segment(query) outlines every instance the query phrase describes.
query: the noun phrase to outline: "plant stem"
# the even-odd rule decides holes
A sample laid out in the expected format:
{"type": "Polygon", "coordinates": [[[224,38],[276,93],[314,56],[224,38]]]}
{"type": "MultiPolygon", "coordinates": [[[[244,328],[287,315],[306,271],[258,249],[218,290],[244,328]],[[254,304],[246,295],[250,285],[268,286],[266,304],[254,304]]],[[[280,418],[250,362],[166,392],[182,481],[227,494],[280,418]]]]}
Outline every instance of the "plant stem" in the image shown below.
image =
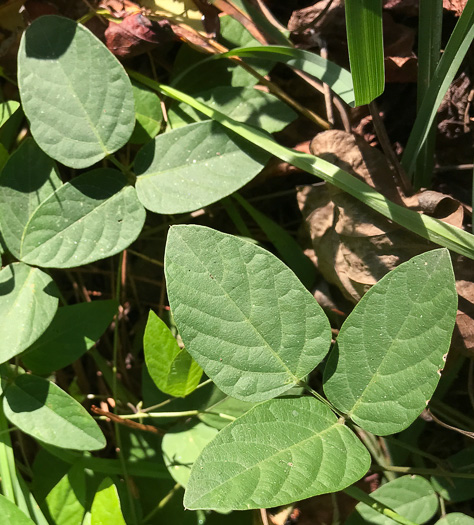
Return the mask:
{"type": "Polygon", "coordinates": [[[416,525],[415,523],[405,518],[382,503],[379,502],[363,491],[355,486],[351,486],[343,490],[343,492],[357,500],[362,502],[369,506],[369,507],[383,515],[388,517],[402,525],[416,525]]]}
{"type": "Polygon", "coordinates": [[[2,491],[5,497],[14,503],[16,503],[15,496],[15,492],[13,487],[12,478],[11,466],[12,461],[11,452],[11,442],[8,425],[2,406],[0,408],[0,472],[2,491]]]}
{"type": "Polygon", "coordinates": [[[428,476],[436,476],[450,478],[470,479],[474,479],[474,473],[465,473],[457,471],[456,472],[450,471],[446,471],[442,469],[431,468],[413,467],[391,466],[383,466],[373,465],[370,469],[376,472],[390,471],[404,474],[408,474],[428,476]]]}
{"type": "Polygon", "coordinates": [[[317,392],[309,386],[306,382],[302,381],[300,381],[300,386],[301,386],[310,393],[317,399],[323,403],[327,406],[340,417],[346,419],[346,416],[332,405],[332,404],[317,392]]]}

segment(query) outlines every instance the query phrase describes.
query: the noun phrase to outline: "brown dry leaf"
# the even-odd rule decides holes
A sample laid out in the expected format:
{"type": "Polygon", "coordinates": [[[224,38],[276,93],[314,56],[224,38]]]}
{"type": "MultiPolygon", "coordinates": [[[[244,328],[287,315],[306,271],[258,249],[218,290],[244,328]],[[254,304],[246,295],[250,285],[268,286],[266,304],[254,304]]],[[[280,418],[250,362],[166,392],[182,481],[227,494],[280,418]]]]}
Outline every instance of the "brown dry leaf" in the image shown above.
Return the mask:
{"type": "Polygon", "coordinates": [[[443,0],[443,7],[445,10],[452,11],[456,16],[460,16],[467,2],[467,0],[443,0]]]}
{"type": "Polygon", "coordinates": [[[121,23],[109,21],[109,25],[105,32],[105,39],[107,47],[117,56],[130,58],[148,51],[160,44],[172,41],[177,39],[172,30],[167,20],[151,21],[141,13],[137,13],[126,16],[121,23]]]}
{"type": "Polygon", "coordinates": [[[474,357],[474,265],[471,260],[459,255],[453,262],[456,279],[456,286],[459,298],[458,301],[458,310],[456,322],[457,329],[454,336],[453,341],[457,348],[464,349],[470,352],[471,357],[474,357]]]}
{"type": "MultiPolygon", "coordinates": [[[[310,235],[313,251],[312,258],[327,281],[338,286],[344,295],[356,303],[367,290],[389,271],[415,255],[434,247],[431,243],[407,231],[370,209],[359,201],[331,185],[321,185],[315,186],[305,186],[298,189],[297,200],[310,235]]],[[[449,222],[462,226],[463,213],[461,205],[444,195],[433,192],[423,196],[417,195],[408,199],[402,197],[394,181],[393,173],[383,154],[365,143],[361,138],[339,130],[331,130],[316,135],[311,144],[311,149],[314,154],[335,164],[359,178],[382,193],[393,202],[443,217],[449,216],[449,222]]]]}

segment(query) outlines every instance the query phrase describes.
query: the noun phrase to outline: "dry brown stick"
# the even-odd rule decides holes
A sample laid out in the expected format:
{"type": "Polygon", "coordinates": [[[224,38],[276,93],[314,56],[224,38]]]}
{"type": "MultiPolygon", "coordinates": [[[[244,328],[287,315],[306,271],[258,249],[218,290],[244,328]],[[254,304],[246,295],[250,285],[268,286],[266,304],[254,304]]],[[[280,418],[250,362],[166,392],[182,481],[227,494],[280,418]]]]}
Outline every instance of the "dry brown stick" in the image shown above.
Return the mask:
{"type": "Polygon", "coordinates": [[[107,418],[116,423],[121,424],[128,427],[154,433],[163,436],[166,432],[163,430],[151,425],[142,424],[132,420],[124,419],[117,415],[108,411],[103,410],[94,405],[91,406],[91,411],[96,414],[107,418]]]}
{"type": "Polygon", "coordinates": [[[258,28],[254,22],[243,12],[236,6],[231,2],[227,0],[214,0],[213,5],[225,14],[229,15],[239,22],[258,42],[264,45],[268,45],[268,41],[258,28]]]}

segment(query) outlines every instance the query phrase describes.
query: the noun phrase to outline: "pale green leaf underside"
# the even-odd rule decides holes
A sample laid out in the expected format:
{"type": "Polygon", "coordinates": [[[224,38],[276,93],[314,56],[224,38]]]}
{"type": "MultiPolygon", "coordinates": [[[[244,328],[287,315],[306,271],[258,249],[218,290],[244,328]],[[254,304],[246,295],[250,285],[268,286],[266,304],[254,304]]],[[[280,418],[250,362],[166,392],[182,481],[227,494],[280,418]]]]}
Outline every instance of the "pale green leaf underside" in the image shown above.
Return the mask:
{"type": "Polygon", "coordinates": [[[3,408],[6,416],[12,424],[16,425],[19,429],[43,442],[62,448],[77,450],[95,450],[103,448],[106,443],[105,438],[97,424],[84,408],[70,396],[53,383],[37,376],[24,374],[19,376],[4,390],[3,408]]]}
{"type": "Polygon", "coordinates": [[[50,276],[40,270],[21,263],[14,263],[0,270],[0,363],[6,362],[12,357],[18,355],[34,342],[46,329],[51,322],[57,309],[58,303],[55,286],[50,276]]]}
{"type": "Polygon", "coordinates": [[[170,432],[166,433],[162,442],[162,449],[164,461],[172,478],[183,487],[187,486],[192,466],[205,446],[218,434],[218,430],[203,423],[199,423],[191,426],[183,424],[173,427],[170,432]]]}
{"type": "Polygon", "coordinates": [[[44,375],[69,365],[79,358],[96,343],[111,322],[119,304],[114,300],[106,300],[81,303],[62,307],[58,309],[54,318],[45,332],[22,354],[22,360],[25,366],[35,374],[44,375]]]}
{"type": "Polygon", "coordinates": [[[118,494],[117,488],[110,478],[106,478],[101,483],[94,497],[91,510],[91,525],[106,525],[110,524],[119,525],[126,525],[121,509],[120,500],[118,494]]]}
{"type": "Polygon", "coordinates": [[[168,327],[154,312],[150,310],[143,340],[145,360],[149,374],[157,387],[163,392],[175,397],[184,397],[196,389],[202,375],[202,370],[185,349],[181,349],[168,327]]]}
{"type": "Polygon", "coordinates": [[[88,29],[70,19],[54,16],[42,16],[33,22],[23,35],[20,45],[18,60],[18,80],[23,109],[29,121],[32,134],[42,149],[53,158],[70,167],[79,168],[90,166],[120,148],[128,141],[133,130],[135,121],[134,102],[130,80],[119,62],[105,46],[88,29]]]}
{"type": "Polygon", "coordinates": [[[0,514],[2,521],[2,525],[35,525],[35,523],[28,517],[11,501],[4,496],[0,494],[0,514]]]}
{"type": "Polygon", "coordinates": [[[45,267],[68,268],[82,265],[111,256],[128,247],[138,236],[143,226],[145,218],[145,211],[138,199],[134,188],[126,184],[126,179],[120,172],[110,169],[97,169],[83,174],[62,186],[39,205],[32,215],[23,232],[19,258],[24,262],[45,267]]]}
{"type": "Polygon", "coordinates": [[[456,315],[457,299],[453,272],[448,250],[438,249],[415,257],[393,270],[367,292],[344,323],[325,370],[324,390],[328,398],[335,407],[349,415],[359,426],[377,435],[385,435],[398,432],[409,426],[422,411],[431,397],[439,380],[439,371],[444,365],[443,357],[448,351],[456,315]]]}
{"type": "Polygon", "coordinates": [[[232,397],[248,401],[262,401],[277,396],[293,386],[314,369],[327,353],[331,338],[329,322],[318,304],[293,273],[278,258],[252,243],[208,228],[197,226],[173,226],[169,232],[165,256],[165,270],[169,301],[178,328],[188,351],[221,390],[232,397]]]}
{"type": "MultiPolygon", "coordinates": [[[[420,476],[403,476],[392,481],[382,486],[370,494],[371,497],[393,510],[405,518],[420,525],[427,522],[436,514],[438,507],[438,498],[433,488],[427,480],[420,476]]],[[[359,503],[344,525],[364,525],[368,523],[375,525],[394,525],[393,520],[386,516],[377,512],[364,503],[359,503]]]]}
{"type": "Polygon", "coordinates": [[[340,423],[328,407],[311,397],[276,399],[258,405],[219,432],[216,438],[209,443],[193,466],[185,495],[184,504],[188,509],[201,509],[238,510],[279,506],[320,494],[342,490],[362,477],[370,467],[370,455],[352,431],[340,423]]]}
{"type": "Polygon", "coordinates": [[[54,161],[41,150],[33,139],[26,139],[11,156],[5,166],[0,176],[0,222],[2,235],[9,250],[15,257],[20,258],[23,233],[31,217],[42,202],[62,186],[62,182],[57,174],[54,161]]]}
{"type": "Polygon", "coordinates": [[[316,54],[304,50],[283,46],[269,46],[247,47],[247,46],[230,50],[229,52],[212,57],[213,60],[224,57],[239,56],[239,57],[260,58],[266,61],[283,63],[289,66],[309,74],[317,78],[326,84],[349,105],[354,105],[354,94],[352,78],[350,73],[345,69],[332,62],[327,60],[316,54]]]}
{"type": "MultiPolygon", "coordinates": [[[[296,113],[287,105],[275,96],[257,89],[251,88],[227,86],[218,86],[214,89],[197,93],[196,98],[211,107],[215,108],[238,121],[259,127],[270,133],[276,132],[281,130],[296,118],[296,113]]],[[[173,104],[168,113],[168,117],[171,128],[175,129],[187,123],[208,119],[208,117],[185,104],[173,104]]]]}
{"type": "Polygon", "coordinates": [[[134,166],[137,177],[136,189],[139,199],[146,208],[156,213],[169,214],[182,213],[192,211],[215,202],[237,190],[251,180],[259,173],[270,156],[261,150],[250,145],[215,122],[207,121],[188,125],[158,136],[155,140],[144,146],[137,155],[134,166]]]}
{"type": "Polygon", "coordinates": [[[132,83],[135,105],[135,112],[136,120],[135,127],[129,142],[136,144],[142,144],[147,142],[156,136],[160,130],[163,117],[160,100],[156,93],[138,83],[132,83]]]}

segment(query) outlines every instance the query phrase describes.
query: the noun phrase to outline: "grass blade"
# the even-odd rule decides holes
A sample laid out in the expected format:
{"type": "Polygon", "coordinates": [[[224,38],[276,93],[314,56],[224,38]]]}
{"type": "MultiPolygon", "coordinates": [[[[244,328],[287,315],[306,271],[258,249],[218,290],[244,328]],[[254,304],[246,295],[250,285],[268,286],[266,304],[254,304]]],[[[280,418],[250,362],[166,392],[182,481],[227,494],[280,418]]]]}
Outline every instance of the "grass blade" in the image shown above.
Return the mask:
{"type": "Polygon", "coordinates": [[[453,31],[427,91],[423,99],[402,158],[402,164],[408,174],[412,173],[415,168],[416,162],[422,147],[428,136],[430,129],[442,100],[474,38],[474,0],[468,0],[463,12],[453,31]]]}
{"type": "Polygon", "coordinates": [[[320,158],[293,150],[277,143],[272,136],[261,130],[236,121],[198,101],[194,98],[171,87],[156,82],[136,72],[129,71],[130,76],[151,88],[159,91],[165,95],[186,103],[235,132],[244,138],[285,161],[332,184],[353,196],[371,208],[397,223],[422,237],[474,260],[474,235],[448,224],[428,216],[419,214],[392,202],[368,185],[336,166],[320,158]]]}
{"type": "Polygon", "coordinates": [[[369,103],[384,91],[384,62],[382,16],[382,0],[346,0],[345,4],[346,24],[350,63],[355,95],[355,105],[357,106],[369,103]]]}

